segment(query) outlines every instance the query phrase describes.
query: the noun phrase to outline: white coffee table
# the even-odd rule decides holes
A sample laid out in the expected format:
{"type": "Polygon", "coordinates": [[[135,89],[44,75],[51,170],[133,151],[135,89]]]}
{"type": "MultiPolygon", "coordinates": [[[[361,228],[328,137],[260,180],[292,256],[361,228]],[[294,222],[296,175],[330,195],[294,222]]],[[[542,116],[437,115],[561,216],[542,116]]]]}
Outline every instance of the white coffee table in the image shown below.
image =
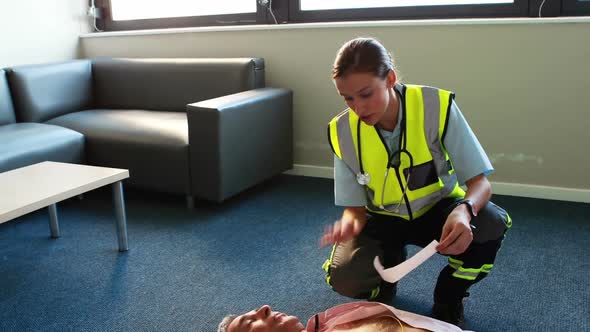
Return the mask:
{"type": "Polygon", "coordinates": [[[0,224],[23,215],[48,206],[51,237],[56,238],[60,237],[56,203],[106,185],[113,185],[113,190],[117,223],[116,223],[119,251],[127,251],[128,247],[125,206],[121,181],[129,177],[129,171],[125,169],[120,169],[54,162],[47,161],[5,172],[0,173],[0,224]]]}

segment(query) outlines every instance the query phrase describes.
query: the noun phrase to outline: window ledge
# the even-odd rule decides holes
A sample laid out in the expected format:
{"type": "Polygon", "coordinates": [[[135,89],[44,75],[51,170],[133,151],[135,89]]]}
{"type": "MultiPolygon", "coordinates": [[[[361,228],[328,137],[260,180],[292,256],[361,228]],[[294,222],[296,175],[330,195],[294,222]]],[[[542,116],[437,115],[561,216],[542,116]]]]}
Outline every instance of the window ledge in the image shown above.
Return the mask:
{"type": "Polygon", "coordinates": [[[208,32],[246,31],[267,30],[321,29],[326,28],[374,27],[403,26],[443,26],[466,25],[540,24],[581,23],[590,23],[590,16],[582,17],[563,17],[541,18],[506,18],[464,19],[441,19],[419,20],[400,20],[378,21],[360,21],[338,22],[308,23],[296,23],[273,25],[250,25],[220,26],[177,28],[121,31],[97,32],[81,34],[79,38],[90,38],[105,37],[128,36],[151,35],[208,32]]]}

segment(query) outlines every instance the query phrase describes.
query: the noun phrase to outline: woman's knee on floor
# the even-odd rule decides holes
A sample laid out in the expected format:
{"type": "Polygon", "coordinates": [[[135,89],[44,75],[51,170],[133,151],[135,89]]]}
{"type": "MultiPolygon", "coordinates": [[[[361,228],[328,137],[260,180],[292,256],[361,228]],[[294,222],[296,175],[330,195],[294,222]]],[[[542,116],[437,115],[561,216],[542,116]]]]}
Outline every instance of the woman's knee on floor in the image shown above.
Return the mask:
{"type": "Polygon", "coordinates": [[[365,299],[371,297],[372,293],[380,286],[381,279],[373,267],[372,271],[365,268],[355,268],[349,264],[344,266],[332,266],[329,271],[329,278],[332,289],[341,295],[357,299],[365,299]]]}
{"type": "Polygon", "coordinates": [[[373,266],[373,260],[375,256],[381,256],[381,250],[376,242],[366,239],[358,238],[347,242],[339,244],[334,250],[328,263],[327,271],[328,276],[327,280],[333,290],[342,295],[353,298],[368,298],[374,290],[379,287],[381,279],[373,266]]]}

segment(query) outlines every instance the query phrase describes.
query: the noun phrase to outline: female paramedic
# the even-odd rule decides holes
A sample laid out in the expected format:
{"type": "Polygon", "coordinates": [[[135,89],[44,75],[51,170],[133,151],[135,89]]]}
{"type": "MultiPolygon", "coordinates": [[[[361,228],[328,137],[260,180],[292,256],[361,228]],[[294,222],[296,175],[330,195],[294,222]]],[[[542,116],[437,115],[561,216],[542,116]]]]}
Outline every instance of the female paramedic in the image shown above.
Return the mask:
{"type": "Polygon", "coordinates": [[[320,241],[321,245],[334,244],[330,256],[324,265],[327,283],[338,293],[353,298],[364,298],[389,304],[396,293],[397,285],[384,282],[373,267],[373,258],[378,255],[385,267],[392,267],[406,259],[405,246],[411,244],[423,247],[435,240],[439,241],[436,251],[448,257],[448,264],[440,272],[434,292],[433,314],[435,318],[458,325],[463,322],[463,300],[469,287],[488,275],[511,221],[505,210],[490,202],[491,186],[486,177],[493,169],[483,149],[458,108],[452,92],[428,86],[403,84],[398,80],[392,58],[383,45],[373,38],[358,38],[345,43],[338,52],[331,73],[337,90],[349,107],[330,121],[328,131],[328,137],[335,156],[335,204],[344,207],[342,218],[326,228],[320,241]],[[466,192],[461,187],[462,183],[466,185],[466,192]]]}

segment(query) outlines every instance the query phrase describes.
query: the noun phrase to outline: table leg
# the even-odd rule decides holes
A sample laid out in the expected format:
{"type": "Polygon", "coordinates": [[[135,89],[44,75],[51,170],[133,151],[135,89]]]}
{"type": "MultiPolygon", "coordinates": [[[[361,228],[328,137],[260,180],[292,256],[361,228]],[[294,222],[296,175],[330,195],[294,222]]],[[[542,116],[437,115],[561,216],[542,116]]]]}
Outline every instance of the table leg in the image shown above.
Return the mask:
{"type": "Polygon", "coordinates": [[[126,216],[124,199],[123,192],[122,182],[118,180],[118,182],[112,184],[117,223],[117,232],[119,248],[119,251],[123,252],[128,250],[127,228],[126,221],[126,216]]]}
{"type": "Polygon", "coordinates": [[[56,204],[52,204],[48,206],[49,217],[49,221],[51,236],[52,238],[56,238],[60,237],[60,233],[57,214],[57,209],[56,204]]]}

